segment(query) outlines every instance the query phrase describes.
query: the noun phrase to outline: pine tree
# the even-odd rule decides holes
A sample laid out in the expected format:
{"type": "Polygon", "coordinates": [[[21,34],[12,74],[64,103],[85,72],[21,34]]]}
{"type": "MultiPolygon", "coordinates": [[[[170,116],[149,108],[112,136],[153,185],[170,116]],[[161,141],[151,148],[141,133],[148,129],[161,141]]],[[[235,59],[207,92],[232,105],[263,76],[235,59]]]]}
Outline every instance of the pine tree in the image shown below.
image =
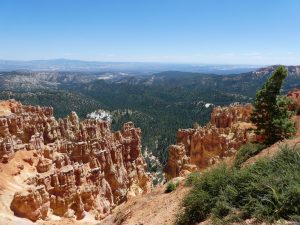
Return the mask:
{"type": "Polygon", "coordinates": [[[282,86],[284,79],[288,76],[288,72],[283,66],[279,66],[276,70],[268,79],[261,89],[256,93],[256,97],[254,105],[254,111],[252,115],[251,120],[257,127],[256,133],[264,136],[266,144],[272,144],[279,140],[289,137],[294,134],[296,130],[294,124],[290,119],[292,114],[288,109],[289,102],[288,98],[284,96],[280,96],[280,90],[282,86]]]}

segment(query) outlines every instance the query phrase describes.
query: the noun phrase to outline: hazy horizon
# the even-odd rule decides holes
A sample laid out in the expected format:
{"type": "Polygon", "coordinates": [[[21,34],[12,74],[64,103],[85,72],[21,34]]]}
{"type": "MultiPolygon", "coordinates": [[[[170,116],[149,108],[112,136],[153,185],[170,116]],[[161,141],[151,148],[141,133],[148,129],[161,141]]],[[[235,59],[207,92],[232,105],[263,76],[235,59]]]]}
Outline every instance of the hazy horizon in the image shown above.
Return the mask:
{"type": "MultiPolygon", "coordinates": [[[[35,59],[10,59],[0,58],[0,61],[15,62],[37,62],[41,61],[45,62],[50,61],[74,61],[92,63],[122,63],[135,64],[133,63],[142,64],[159,64],[166,65],[168,64],[185,65],[208,66],[247,66],[260,67],[276,65],[277,64],[245,64],[239,63],[241,64],[235,63],[227,63],[229,64],[221,63],[211,63],[191,62],[180,62],[172,61],[168,62],[152,61],[115,61],[95,60],[88,60],[72,58],[55,58],[35,59]]],[[[285,65],[288,66],[296,66],[296,64],[294,65],[285,65]]]]}

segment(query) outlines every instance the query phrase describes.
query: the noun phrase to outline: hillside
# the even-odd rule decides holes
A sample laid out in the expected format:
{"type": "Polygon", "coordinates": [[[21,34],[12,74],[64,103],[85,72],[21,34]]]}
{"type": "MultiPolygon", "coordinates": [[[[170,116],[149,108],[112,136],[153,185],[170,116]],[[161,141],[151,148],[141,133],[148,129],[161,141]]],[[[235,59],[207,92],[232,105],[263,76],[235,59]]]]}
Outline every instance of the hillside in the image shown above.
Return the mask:
{"type": "MultiPolygon", "coordinates": [[[[290,173],[290,179],[297,176],[298,161],[297,156],[299,149],[293,150],[294,146],[299,143],[299,116],[294,117],[298,130],[297,136],[292,139],[285,140],[261,151],[256,155],[249,157],[240,170],[232,167],[235,155],[231,148],[238,148],[249,139],[242,140],[239,138],[246,135],[249,121],[249,115],[253,109],[248,105],[232,105],[228,107],[216,107],[211,114],[211,125],[202,128],[198,127],[188,130],[179,130],[177,145],[193,151],[189,153],[190,159],[181,161],[195,164],[200,168],[201,172],[188,171],[174,175],[168,183],[150,189],[150,177],[145,171],[145,165],[141,153],[140,130],[133,127],[133,123],[125,123],[121,131],[113,133],[109,130],[108,122],[91,120],[80,121],[76,114],[72,112],[66,119],[56,121],[53,115],[53,107],[43,107],[25,106],[15,101],[1,101],[0,106],[0,141],[2,162],[0,164],[1,181],[0,194],[0,214],[5,224],[17,223],[32,224],[30,220],[46,225],[55,224],[100,224],[96,221],[102,218],[101,224],[158,224],[171,225],[177,221],[178,213],[185,209],[181,205],[186,203],[187,196],[192,196],[195,185],[210,185],[209,190],[217,189],[236,179],[238,184],[245,182],[249,179],[239,180],[246,176],[257,175],[266,177],[264,182],[273,182],[275,174],[281,179],[279,175],[282,165],[288,172],[293,167],[295,173],[290,173]],[[166,189],[170,182],[178,184],[174,191],[166,194],[166,189]],[[221,134],[219,139],[209,138],[212,130],[221,134]],[[207,152],[199,158],[197,151],[207,152]],[[198,140],[188,137],[196,134],[198,140]],[[259,161],[266,156],[270,159],[259,161]],[[94,202],[98,202],[101,207],[97,207],[94,202]],[[221,164],[229,165],[224,169],[221,164]],[[97,185],[101,185],[101,189],[97,190],[97,185]],[[199,142],[201,134],[203,142],[199,142]],[[34,131],[28,127],[35,127],[34,131]],[[281,151],[282,147],[287,150],[281,151]],[[215,151],[220,147],[220,151],[215,151]]],[[[211,218],[206,215],[196,220],[206,224],[216,223],[215,218],[211,218]]],[[[253,218],[245,217],[246,223],[252,225],[262,223],[253,218]]],[[[297,201],[297,192],[293,192],[293,201],[297,201]]],[[[182,168],[186,170],[192,166],[181,164],[182,168]]],[[[211,200],[204,198],[205,202],[201,202],[201,207],[211,200]]],[[[297,220],[297,217],[289,218],[284,216],[285,220],[297,220]]],[[[297,179],[293,182],[286,182],[286,184],[297,184],[297,179]]],[[[241,222],[241,217],[237,217],[234,221],[241,222]]],[[[240,186],[238,191],[244,191],[244,186],[240,186]]],[[[224,219],[233,222],[232,218],[224,219]]],[[[274,216],[275,220],[282,217],[274,216]]],[[[198,197],[196,202],[204,197],[198,197]]],[[[288,196],[282,196],[285,198],[290,200],[288,196]]],[[[185,222],[179,224],[191,224],[185,222]]],[[[188,205],[193,206],[189,201],[188,205]]]]}
{"type": "Polygon", "coordinates": [[[168,194],[165,193],[166,185],[159,186],[154,189],[151,193],[134,198],[116,208],[111,215],[102,221],[103,224],[108,225],[130,225],[132,224],[155,225],[159,224],[164,225],[171,225],[175,222],[177,213],[180,209],[181,202],[184,197],[188,192],[190,188],[185,187],[183,178],[176,179],[181,182],[175,191],[168,194]]]}
{"type": "MultiPolygon", "coordinates": [[[[182,208],[182,203],[190,191],[192,186],[186,185],[188,181],[185,179],[180,178],[180,182],[176,190],[168,194],[165,193],[165,191],[167,184],[159,187],[156,187],[154,191],[150,193],[131,200],[116,208],[111,215],[104,220],[104,224],[120,224],[128,225],[132,224],[155,225],[155,224],[172,225],[176,222],[178,214],[182,208]]],[[[198,224],[208,225],[215,224],[230,224],[234,225],[243,224],[251,225],[268,224],[254,218],[251,219],[239,220],[228,222],[208,219],[198,224]]],[[[288,222],[288,219],[275,221],[271,224],[277,225],[281,224],[288,225],[296,225],[300,222],[295,218],[293,219],[299,222],[288,222]]],[[[276,169],[272,175],[276,176],[276,173],[280,171],[276,169]]],[[[252,168],[257,168],[258,164],[254,164],[252,168]]],[[[275,150],[280,154],[280,148],[275,150]]],[[[216,179],[215,184],[221,184],[216,179]]],[[[294,161],[292,165],[296,167],[297,166],[294,161]]],[[[246,170],[251,170],[251,168],[246,167],[246,170]]],[[[258,173],[263,173],[263,171],[258,171],[258,173]]],[[[202,173],[208,173],[206,170],[202,173]]],[[[183,224],[191,224],[189,223],[180,223],[183,224]]],[[[274,153],[273,157],[277,155],[274,153]]],[[[177,178],[173,181],[176,182],[177,178]]]]}
{"type": "MultiPolygon", "coordinates": [[[[193,213],[198,214],[192,210],[202,209],[213,197],[206,199],[205,196],[197,195],[190,190],[197,188],[201,185],[208,190],[215,194],[214,190],[222,188],[225,185],[233,185],[232,180],[231,168],[236,156],[230,156],[217,164],[199,172],[192,173],[186,177],[181,177],[173,178],[170,182],[178,183],[177,189],[170,193],[165,193],[168,183],[164,185],[157,187],[150,193],[130,200],[114,209],[112,214],[103,221],[108,224],[140,224],[149,225],[160,224],[167,225],[180,224],[201,224],[205,225],[218,224],[230,224],[234,225],[243,224],[251,225],[266,224],[277,224],[295,225],[299,224],[299,217],[287,218],[283,219],[275,216],[275,220],[270,223],[264,221],[260,218],[251,218],[239,219],[238,214],[231,217],[226,217],[222,220],[206,215],[206,217],[199,217],[200,223],[193,222],[193,213]],[[179,213],[187,208],[191,208],[186,217],[192,219],[181,222],[177,220],[179,213]],[[193,193],[195,194],[194,200],[188,200],[188,196],[192,197],[193,193]],[[221,163],[225,163],[224,167],[221,163]],[[205,183],[201,184],[200,181],[205,183]]],[[[239,170],[233,170],[238,174],[238,182],[242,182],[240,189],[246,192],[251,189],[251,185],[259,187],[262,193],[268,187],[278,189],[284,181],[285,185],[294,184],[299,187],[299,160],[300,152],[299,145],[299,117],[293,117],[297,124],[298,134],[293,138],[276,143],[270,147],[261,150],[258,154],[251,157],[243,164],[243,168],[239,170]],[[258,176],[263,181],[252,184],[247,181],[251,175],[258,176]]],[[[295,188],[291,193],[281,196],[286,193],[277,193],[282,197],[279,199],[289,205],[289,202],[293,201],[295,205],[295,209],[294,213],[299,216],[299,192],[295,188]]],[[[227,197],[235,193],[227,193],[227,197]]],[[[232,206],[228,206],[232,210],[236,209],[232,206]]],[[[221,216],[223,211],[219,211],[221,216]]],[[[253,193],[253,201],[255,197],[253,193]]],[[[269,197],[266,194],[265,198],[269,197]]]]}

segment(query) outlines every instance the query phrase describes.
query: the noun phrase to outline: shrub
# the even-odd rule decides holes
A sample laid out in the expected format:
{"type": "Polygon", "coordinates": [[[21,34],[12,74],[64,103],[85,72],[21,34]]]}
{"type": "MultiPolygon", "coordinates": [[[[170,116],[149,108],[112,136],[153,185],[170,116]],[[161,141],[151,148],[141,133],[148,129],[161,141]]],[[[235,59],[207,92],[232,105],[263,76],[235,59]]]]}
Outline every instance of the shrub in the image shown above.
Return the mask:
{"type": "Polygon", "coordinates": [[[201,177],[201,173],[199,172],[193,172],[189,174],[186,180],[185,184],[186,186],[190,186],[198,181],[201,177]]]}
{"type": "Polygon", "coordinates": [[[167,185],[165,192],[165,193],[169,193],[175,190],[176,190],[176,189],[178,185],[178,183],[173,183],[175,182],[170,181],[167,185]]]}
{"type": "Polygon", "coordinates": [[[222,165],[206,172],[202,175],[200,179],[194,179],[192,185],[192,189],[183,202],[183,211],[178,216],[176,224],[195,224],[207,219],[210,216],[224,221],[228,219],[241,220],[249,218],[255,218],[269,222],[280,219],[300,221],[300,149],[288,149],[286,147],[277,155],[271,159],[263,159],[250,166],[240,169],[232,168],[222,165]]]}
{"type": "Polygon", "coordinates": [[[256,143],[248,143],[246,144],[241,146],[237,153],[235,158],[234,165],[236,167],[240,167],[243,162],[244,162],[251,157],[257,154],[263,149],[265,148],[265,145],[256,143]]]}
{"type": "Polygon", "coordinates": [[[190,192],[184,200],[184,204],[183,202],[185,208],[183,213],[179,214],[176,224],[180,225],[193,224],[198,223],[196,222],[205,220],[210,212],[212,204],[211,201],[211,196],[206,191],[199,189],[195,189],[194,191],[190,192]]]}

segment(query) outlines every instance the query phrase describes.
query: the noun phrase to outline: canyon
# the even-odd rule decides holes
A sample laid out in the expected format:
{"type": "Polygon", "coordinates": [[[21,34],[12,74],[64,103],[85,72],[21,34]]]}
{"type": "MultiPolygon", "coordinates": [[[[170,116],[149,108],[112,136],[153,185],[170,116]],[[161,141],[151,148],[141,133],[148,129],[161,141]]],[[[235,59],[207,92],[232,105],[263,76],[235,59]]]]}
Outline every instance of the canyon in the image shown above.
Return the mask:
{"type": "MultiPolygon", "coordinates": [[[[254,107],[250,104],[240,104],[236,103],[223,107],[218,106],[213,108],[209,123],[202,127],[196,123],[193,128],[178,130],[176,144],[168,146],[168,159],[164,172],[167,181],[171,180],[178,183],[177,191],[171,193],[173,203],[169,204],[170,197],[165,192],[166,184],[161,184],[154,188],[152,182],[152,176],[147,170],[147,166],[141,151],[141,139],[142,131],[131,122],[124,123],[120,131],[112,132],[110,122],[99,119],[90,119],[80,120],[76,113],[72,111],[65,119],[55,119],[53,107],[45,107],[26,105],[14,100],[0,101],[0,217],[4,224],[11,224],[15,223],[28,224],[35,222],[39,224],[95,224],[100,220],[105,224],[173,224],[182,200],[189,190],[183,183],[189,173],[204,170],[218,163],[233,159],[234,155],[242,145],[259,139],[254,133],[255,127],[249,120],[254,107]]],[[[294,103],[293,107],[299,107],[299,90],[294,89],[288,95],[294,103]]],[[[280,148],[276,145],[276,151],[280,148]]]]}
{"type": "Polygon", "coordinates": [[[120,131],[112,132],[108,122],[94,119],[80,120],[75,112],[71,112],[67,118],[55,120],[52,107],[26,106],[14,100],[0,101],[0,175],[1,179],[0,192],[1,213],[6,212],[0,217],[9,221],[13,215],[34,221],[48,219],[53,216],[82,219],[87,215],[99,220],[110,214],[112,209],[132,196],[149,192],[151,188],[151,177],[146,171],[146,165],[141,152],[141,130],[135,127],[131,122],[125,123],[120,131]]]}
{"type": "MultiPolygon", "coordinates": [[[[25,105],[15,100],[0,101],[0,172],[1,178],[0,195],[1,209],[7,213],[5,217],[8,221],[14,218],[26,218],[32,221],[52,220],[56,218],[74,219],[85,221],[89,218],[95,220],[101,220],[109,216],[118,205],[125,203],[130,204],[132,197],[146,194],[146,198],[154,193],[159,194],[163,187],[152,188],[152,177],[147,171],[147,167],[141,152],[141,130],[135,127],[132,122],[125,123],[120,131],[112,132],[110,122],[99,119],[90,119],[80,120],[76,113],[72,111],[65,119],[56,119],[53,115],[54,111],[52,107],[45,107],[25,105]]],[[[184,176],[193,171],[204,169],[234,154],[241,145],[254,139],[253,126],[250,122],[250,115],[253,109],[251,104],[233,104],[228,107],[216,107],[212,110],[210,123],[203,127],[197,126],[192,129],[179,129],[177,135],[177,144],[169,146],[169,156],[165,171],[167,180],[177,177],[184,176]]],[[[182,189],[184,193],[187,189],[182,189]]]]}

